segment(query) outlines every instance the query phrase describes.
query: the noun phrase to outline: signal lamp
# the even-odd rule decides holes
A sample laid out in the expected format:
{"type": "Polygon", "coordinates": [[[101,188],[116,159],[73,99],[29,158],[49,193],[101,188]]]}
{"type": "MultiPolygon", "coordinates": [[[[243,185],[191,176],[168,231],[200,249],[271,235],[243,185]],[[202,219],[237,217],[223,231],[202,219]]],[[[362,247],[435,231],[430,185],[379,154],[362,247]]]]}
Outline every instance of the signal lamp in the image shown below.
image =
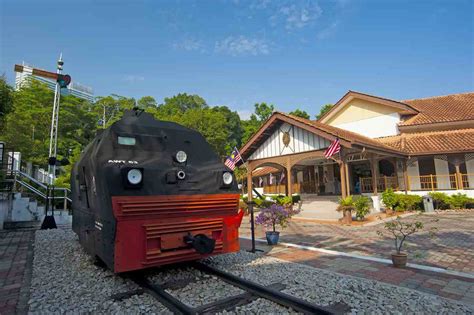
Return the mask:
{"type": "Polygon", "coordinates": [[[60,88],[66,88],[71,82],[71,77],[68,75],[66,75],[58,74],[57,81],[58,85],[59,83],[60,88]]]}

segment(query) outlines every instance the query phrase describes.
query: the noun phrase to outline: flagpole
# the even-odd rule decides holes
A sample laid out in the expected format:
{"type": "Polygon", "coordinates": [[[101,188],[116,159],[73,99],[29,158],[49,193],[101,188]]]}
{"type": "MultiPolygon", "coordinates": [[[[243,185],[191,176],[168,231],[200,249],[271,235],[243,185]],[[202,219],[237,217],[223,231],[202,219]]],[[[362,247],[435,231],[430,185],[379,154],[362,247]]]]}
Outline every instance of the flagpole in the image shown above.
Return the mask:
{"type": "MultiPolygon", "coordinates": [[[[255,229],[254,210],[254,206],[256,203],[252,200],[249,201],[248,198],[246,203],[247,203],[250,214],[251,232],[251,250],[248,252],[254,253],[257,251],[263,251],[264,250],[256,249],[255,240],[255,229]]],[[[248,173],[249,169],[246,164],[245,166],[246,163],[243,158],[239,151],[235,146],[234,148],[244,165],[247,170],[248,173]]],[[[248,195],[252,193],[252,191],[250,191],[249,187],[247,187],[248,195]]],[[[252,176],[251,172],[249,176],[252,176]]]]}

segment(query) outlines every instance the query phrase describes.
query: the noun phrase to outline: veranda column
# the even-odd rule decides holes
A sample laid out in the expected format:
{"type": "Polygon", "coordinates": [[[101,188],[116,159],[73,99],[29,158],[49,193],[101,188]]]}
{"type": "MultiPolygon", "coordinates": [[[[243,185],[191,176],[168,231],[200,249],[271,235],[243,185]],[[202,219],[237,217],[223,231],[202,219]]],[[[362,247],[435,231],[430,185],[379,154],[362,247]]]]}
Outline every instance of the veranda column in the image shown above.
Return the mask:
{"type": "Polygon", "coordinates": [[[377,171],[377,167],[378,159],[374,156],[370,159],[372,176],[373,191],[372,202],[373,200],[374,209],[376,212],[380,212],[381,208],[381,207],[378,195],[378,189],[377,184],[378,180],[377,171]]]}
{"type": "Polygon", "coordinates": [[[287,175],[287,195],[291,197],[293,192],[292,185],[291,166],[288,162],[287,165],[286,169],[287,175]]]}
{"type": "Polygon", "coordinates": [[[341,180],[341,194],[342,198],[344,198],[348,196],[347,191],[346,178],[347,180],[346,173],[346,165],[344,161],[342,160],[337,164],[339,164],[341,180]]]}
{"type": "Polygon", "coordinates": [[[373,191],[373,195],[377,195],[378,193],[378,189],[377,184],[378,180],[377,175],[377,166],[376,168],[377,159],[374,157],[373,156],[370,160],[371,166],[372,179],[373,191]]]}
{"type": "Polygon", "coordinates": [[[350,182],[349,169],[348,162],[345,162],[345,167],[346,183],[346,191],[347,195],[350,195],[350,182]]]}
{"type": "Polygon", "coordinates": [[[463,190],[463,186],[462,175],[460,171],[460,167],[459,163],[456,163],[455,166],[456,176],[456,180],[458,183],[458,188],[459,190],[463,190]]]}
{"type": "Polygon", "coordinates": [[[405,193],[406,195],[410,187],[409,186],[408,178],[407,167],[408,160],[406,159],[404,159],[403,162],[403,173],[404,181],[405,193]]]}
{"type": "Polygon", "coordinates": [[[252,199],[252,191],[253,187],[252,176],[252,170],[249,164],[247,172],[247,187],[248,197],[248,201],[251,201],[252,199]]]}

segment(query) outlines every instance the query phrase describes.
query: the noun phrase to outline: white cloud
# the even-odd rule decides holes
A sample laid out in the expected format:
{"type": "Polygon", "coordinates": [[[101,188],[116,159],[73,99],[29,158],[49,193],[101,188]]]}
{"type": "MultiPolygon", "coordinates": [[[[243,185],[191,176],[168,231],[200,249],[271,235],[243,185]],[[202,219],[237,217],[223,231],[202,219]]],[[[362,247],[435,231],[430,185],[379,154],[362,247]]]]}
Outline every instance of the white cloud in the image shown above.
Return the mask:
{"type": "Polygon", "coordinates": [[[173,43],[173,48],[178,50],[193,51],[205,52],[205,47],[201,40],[193,39],[188,38],[178,42],[173,43]]]}
{"type": "Polygon", "coordinates": [[[275,14],[270,17],[270,22],[275,26],[283,22],[287,30],[300,29],[305,27],[310,24],[317,19],[322,15],[323,11],[317,2],[310,2],[299,3],[295,3],[288,5],[280,7],[275,14]]]}
{"type": "Polygon", "coordinates": [[[140,82],[145,80],[146,79],[142,76],[138,75],[124,75],[122,78],[123,81],[130,83],[135,83],[140,82]]]}
{"type": "Polygon", "coordinates": [[[264,39],[251,38],[241,35],[239,36],[230,36],[222,40],[215,43],[215,51],[218,52],[228,54],[233,56],[246,55],[265,55],[270,53],[269,45],[264,39]]]}
{"type": "Polygon", "coordinates": [[[337,21],[335,22],[334,22],[324,29],[323,29],[316,34],[317,39],[322,40],[327,38],[334,34],[336,30],[339,23],[337,21]]]}

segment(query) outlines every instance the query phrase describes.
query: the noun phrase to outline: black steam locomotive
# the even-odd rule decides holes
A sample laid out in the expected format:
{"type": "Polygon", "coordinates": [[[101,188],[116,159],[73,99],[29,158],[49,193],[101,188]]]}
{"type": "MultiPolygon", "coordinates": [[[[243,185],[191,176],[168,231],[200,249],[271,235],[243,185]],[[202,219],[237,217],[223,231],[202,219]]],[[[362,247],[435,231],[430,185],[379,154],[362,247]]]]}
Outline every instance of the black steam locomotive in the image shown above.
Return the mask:
{"type": "Polygon", "coordinates": [[[86,147],[80,159],[73,168],[71,179],[73,218],[73,230],[78,234],[80,243],[90,254],[98,257],[116,273],[198,259],[208,256],[239,250],[238,231],[243,214],[238,208],[239,193],[233,173],[222,163],[201,134],[175,123],[156,120],[149,114],[136,109],[125,113],[123,117],[101,133],[86,147]]]}

